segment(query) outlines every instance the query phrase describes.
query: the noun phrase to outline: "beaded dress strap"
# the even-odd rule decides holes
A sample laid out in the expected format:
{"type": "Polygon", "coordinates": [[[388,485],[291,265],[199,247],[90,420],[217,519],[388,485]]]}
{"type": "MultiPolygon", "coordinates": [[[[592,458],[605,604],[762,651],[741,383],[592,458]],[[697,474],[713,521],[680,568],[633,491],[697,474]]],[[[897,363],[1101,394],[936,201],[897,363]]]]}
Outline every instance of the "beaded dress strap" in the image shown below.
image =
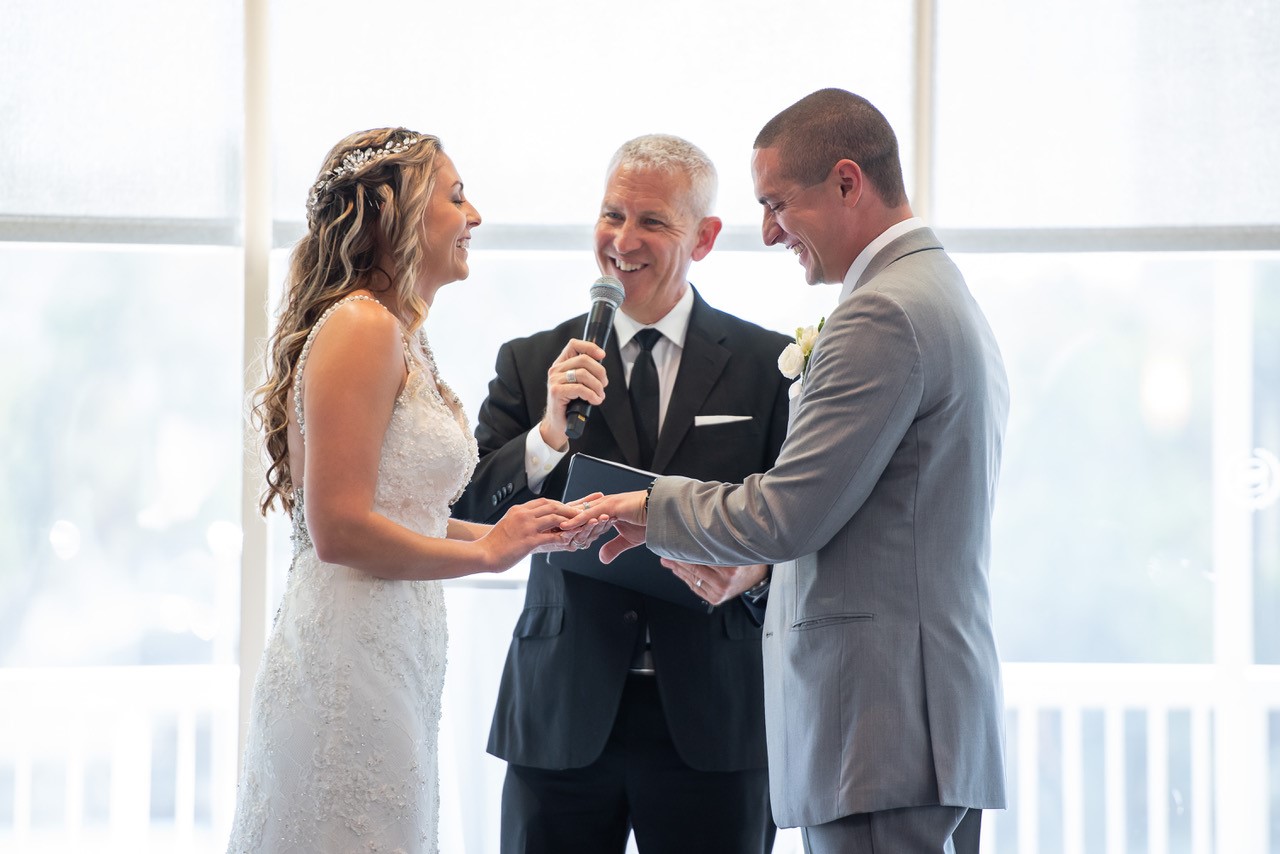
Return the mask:
{"type": "MultiPolygon", "coordinates": [[[[293,382],[295,412],[300,434],[305,438],[305,429],[302,398],[303,369],[316,335],[334,311],[347,303],[360,300],[367,300],[382,305],[379,301],[368,295],[362,294],[351,294],[330,306],[318,319],[309,333],[299,357],[293,382]]],[[[407,338],[401,328],[401,335],[407,369],[412,366],[412,355],[407,338]]]]}

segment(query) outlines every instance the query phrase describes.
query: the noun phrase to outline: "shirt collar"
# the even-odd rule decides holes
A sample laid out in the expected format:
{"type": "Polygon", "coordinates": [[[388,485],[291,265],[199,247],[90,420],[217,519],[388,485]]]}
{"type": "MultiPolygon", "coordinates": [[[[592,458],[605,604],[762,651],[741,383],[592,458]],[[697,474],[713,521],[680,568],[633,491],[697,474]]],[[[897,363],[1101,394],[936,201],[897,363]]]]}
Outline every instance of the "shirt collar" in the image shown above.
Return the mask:
{"type": "Polygon", "coordinates": [[[912,231],[925,227],[923,220],[918,217],[910,217],[889,227],[864,248],[854,261],[844,277],[840,300],[843,301],[854,290],[861,275],[865,272],[873,258],[892,241],[912,231]]]}
{"type": "Polygon", "coordinates": [[[694,303],[693,286],[687,286],[683,295],[673,308],[662,318],[648,327],[641,324],[620,310],[614,314],[614,328],[619,350],[626,346],[641,328],[656,328],[664,336],[682,349],[685,339],[694,303]]]}

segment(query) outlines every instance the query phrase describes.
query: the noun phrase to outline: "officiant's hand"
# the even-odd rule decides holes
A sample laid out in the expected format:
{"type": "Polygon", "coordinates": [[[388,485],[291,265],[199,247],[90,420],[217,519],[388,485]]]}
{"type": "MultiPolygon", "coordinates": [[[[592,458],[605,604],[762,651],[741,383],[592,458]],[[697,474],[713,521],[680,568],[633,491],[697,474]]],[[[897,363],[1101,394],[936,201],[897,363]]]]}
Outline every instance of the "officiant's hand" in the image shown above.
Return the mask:
{"type": "Polygon", "coordinates": [[[582,512],[574,518],[563,523],[561,527],[567,531],[597,522],[601,517],[607,517],[618,532],[618,536],[604,544],[600,549],[599,556],[602,563],[609,564],[622,553],[643,544],[646,540],[645,513],[646,491],[611,494],[598,500],[585,502],[582,512]]]}
{"type": "Polygon", "coordinates": [[[609,382],[602,361],[605,357],[605,350],[593,343],[578,339],[571,339],[547,371],[547,407],[539,427],[541,438],[549,447],[562,451],[568,448],[566,433],[567,407],[574,400],[580,399],[594,406],[600,405],[605,398],[604,389],[609,382]]]}
{"type": "Polygon", "coordinates": [[[763,580],[768,572],[767,566],[763,564],[735,567],[714,566],[683,562],[663,557],[660,562],[686,583],[695,594],[713,606],[717,606],[736,598],[763,580]]]}

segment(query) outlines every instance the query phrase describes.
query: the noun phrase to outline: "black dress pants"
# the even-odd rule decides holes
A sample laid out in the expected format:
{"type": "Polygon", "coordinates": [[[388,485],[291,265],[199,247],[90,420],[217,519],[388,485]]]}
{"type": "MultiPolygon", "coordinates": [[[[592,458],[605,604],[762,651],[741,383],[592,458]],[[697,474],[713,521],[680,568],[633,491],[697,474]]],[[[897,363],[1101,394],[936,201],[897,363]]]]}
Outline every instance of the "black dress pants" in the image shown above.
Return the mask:
{"type": "Polygon", "coordinates": [[[776,830],[771,817],[766,769],[731,772],[705,772],[692,769],[681,761],[671,740],[654,677],[629,676],[615,724],[602,755],[590,765],[579,769],[547,770],[509,764],[503,788],[501,854],[624,854],[629,829],[634,831],[640,854],[766,854],[772,850],[776,830]]]}

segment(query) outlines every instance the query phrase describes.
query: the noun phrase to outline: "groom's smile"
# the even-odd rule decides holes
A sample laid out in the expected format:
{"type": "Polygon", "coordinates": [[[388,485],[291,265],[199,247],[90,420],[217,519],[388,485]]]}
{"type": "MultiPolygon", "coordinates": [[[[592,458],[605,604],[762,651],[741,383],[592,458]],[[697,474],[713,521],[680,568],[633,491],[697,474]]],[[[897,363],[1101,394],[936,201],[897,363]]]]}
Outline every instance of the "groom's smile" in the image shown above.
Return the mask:
{"type": "Polygon", "coordinates": [[[783,167],[777,150],[771,147],[754,150],[751,167],[757,199],[762,205],[762,241],[769,246],[781,244],[794,253],[806,271],[806,279],[809,284],[840,282],[856,256],[850,254],[851,242],[848,238],[852,208],[845,200],[857,203],[841,187],[835,173],[817,184],[805,185],[791,178],[783,167]]]}

